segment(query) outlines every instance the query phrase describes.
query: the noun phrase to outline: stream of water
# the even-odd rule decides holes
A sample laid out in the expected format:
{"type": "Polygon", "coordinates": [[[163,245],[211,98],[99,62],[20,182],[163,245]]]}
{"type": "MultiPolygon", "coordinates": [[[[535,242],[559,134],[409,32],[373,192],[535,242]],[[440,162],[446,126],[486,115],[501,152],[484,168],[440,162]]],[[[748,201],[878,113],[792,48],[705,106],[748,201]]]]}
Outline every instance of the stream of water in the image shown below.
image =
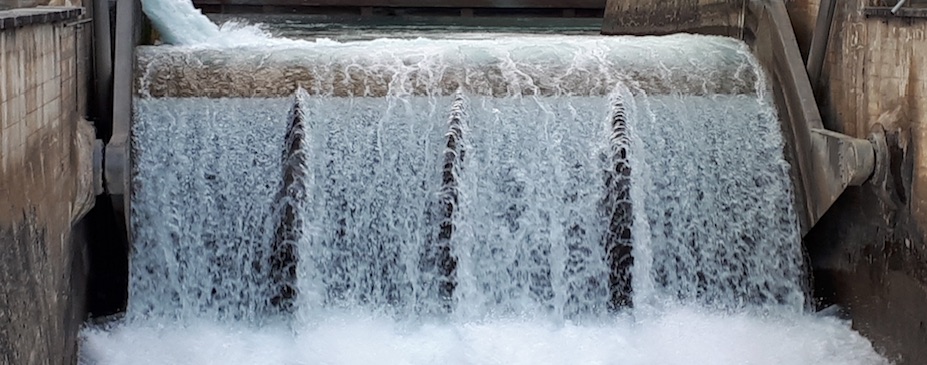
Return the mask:
{"type": "MultiPolygon", "coordinates": [[[[299,91],[293,97],[272,99],[136,98],[133,143],[136,152],[131,221],[134,230],[128,310],[123,319],[83,330],[81,360],[85,364],[880,364],[887,363],[846,321],[809,312],[799,232],[781,130],[760,66],[738,40],[699,36],[647,37],[649,47],[685,43],[703,51],[672,63],[686,74],[685,83],[711,82],[719,66],[704,55],[723,58],[749,86],[746,93],[649,93],[640,85],[640,75],[612,75],[606,96],[568,91],[539,94],[521,86],[500,97],[462,91],[448,96],[438,82],[424,85],[424,92],[411,93],[397,80],[382,97],[336,97],[299,91]]],[[[163,27],[183,30],[165,39],[192,48],[224,31],[198,14],[169,15],[187,1],[145,0],[145,11],[163,27]]],[[[537,37],[473,40],[478,47],[460,47],[459,57],[497,58],[504,64],[510,52],[528,53],[536,46],[564,39],[537,37]]],[[[601,37],[573,57],[605,69],[622,58],[610,57],[635,38],[601,37]]],[[[518,63],[497,82],[508,85],[526,82],[519,68],[544,66],[518,63]]],[[[441,62],[402,63],[420,74],[440,73],[441,62]]],[[[664,53],[657,51],[633,54],[641,64],[663,64],[664,53]]],[[[438,38],[395,44],[421,50],[444,43],[438,38]]],[[[313,51],[314,42],[293,41],[281,46],[313,51]]],[[[384,57],[381,68],[397,61],[384,57]]]]}

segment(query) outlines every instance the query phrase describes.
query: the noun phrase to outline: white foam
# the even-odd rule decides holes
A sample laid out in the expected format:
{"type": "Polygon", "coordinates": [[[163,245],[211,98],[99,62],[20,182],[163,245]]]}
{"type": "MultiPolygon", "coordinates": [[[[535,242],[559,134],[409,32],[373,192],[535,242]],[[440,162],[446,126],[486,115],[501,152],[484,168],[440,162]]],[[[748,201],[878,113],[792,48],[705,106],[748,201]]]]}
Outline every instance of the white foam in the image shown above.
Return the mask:
{"type": "Polygon", "coordinates": [[[197,9],[193,5],[190,0],[142,0],[143,10],[160,34],[164,42],[172,44],[188,44],[204,42],[219,37],[219,27],[213,23],[197,9]]]}
{"type": "Polygon", "coordinates": [[[192,46],[212,48],[225,48],[239,46],[263,46],[308,43],[306,42],[274,37],[260,26],[233,21],[226,22],[220,26],[214,23],[192,4],[191,0],[142,0],[143,11],[160,34],[162,42],[174,45],[192,46]]]}
{"type": "Polygon", "coordinates": [[[159,323],[155,321],[121,324],[108,330],[90,329],[85,331],[81,357],[83,363],[100,365],[195,364],[471,364],[541,365],[546,364],[711,364],[872,365],[889,363],[876,353],[866,339],[850,329],[848,323],[831,318],[800,316],[763,318],[744,314],[719,315],[678,308],[659,316],[636,321],[627,317],[612,318],[609,322],[592,325],[554,324],[532,320],[514,319],[484,323],[472,322],[441,324],[432,323],[411,325],[384,319],[346,315],[334,316],[296,332],[280,327],[249,328],[233,324],[199,323],[183,325],[159,323]]]}

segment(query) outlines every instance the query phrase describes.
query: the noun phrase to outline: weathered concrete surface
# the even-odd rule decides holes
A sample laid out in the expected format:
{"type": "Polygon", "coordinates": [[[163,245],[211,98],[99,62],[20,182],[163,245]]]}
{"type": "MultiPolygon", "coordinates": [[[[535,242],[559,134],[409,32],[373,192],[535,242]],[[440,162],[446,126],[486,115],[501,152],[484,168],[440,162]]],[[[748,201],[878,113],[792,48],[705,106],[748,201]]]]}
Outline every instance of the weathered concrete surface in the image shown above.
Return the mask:
{"type": "Polygon", "coordinates": [[[915,248],[916,241],[909,215],[895,211],[884,204],[870,187],[849,189],[805,240],[813,261],[816,296],[821,306],[837,304],[845,308],[853,321],[853,326],[872,341],[875,348],[900,365],[927,363],[927,278],[927,258],[915,248]]]}
{"type": "Polygon", "coordinates": [[[5,10],[19,8],[26,8],[40,6],[66,6],[70,7],[73,6],[78,7],[82,5],[82,0],[0,0],[0,10],[5,10]]]}
{"type": "Polygon", "coordinates": [[[704,60],[715,73],[708,79],[695,75],[686,58],[679,54],[668,54],[663,63],[656,64],[640,58],[606,55],[612,62],[605,70],[596,64],[573,64],[571,59],[556,58],[558,62],[540,62],[537,54],[513,53],[507,61],[491,57],[479,58],[479,51],[469,57],[441,59],[441,68],[429,67],[430,60],[396,60],[384,63],[382,56],[350,50],[336,49],[337,53],[297,48],[268,51],[243,52],[239,50],[196,50],[158,46],[138,47],[135,81],[137,95],[145,97],[290,97],[300,86],[310,94],[343,97],[378,97],[397,90],[417,95],[427,95],[436,90],[431,86],[436,84],[439,95],[452,95],[459,91],[483,95],[504,96],[514,93],[545,95],[608,95],[618,80],[632,80],[641,89],[651,94],[678,92],[692,95],[725,93],[744,94],[755,92],[756,74],[742,73],[739,67],[745,58],[706,55],[704,60]],[[588,72],[589,67],[595,67],[597,72],[588,72]],[[417,61],[427,64],[418,68],[417,61]]]}
{"type": "Polygon", "coordinates": [[[629,0],[609,0],[606,6],[603,30],[605,34],[630,34],[643,35],[666,34],[681,32],[693,32],[733,36],[739,36],[739,29],[743,28],[743,12],[745,4],[744,0],[669,0],[651,1],[629,0]]]}
{"type": "Polygon", "coordinates": [[[87,260],[78,219],[89,210],[93,203],[92,145],[95,135],[93,128],[84,120],[87,56],[88,28],[65,26],[63,21],[4,29],[0,34],[0,299],[0,364],[68,364],[76,362],[77,332],[83,320],[87,260]]]}
{"type": "MultiPolygon", "coordinates": [[[[818,98],[826,127],[854,136],[866,136],[876,124],[885,128],[892,159],[886,189],[870,187],[848,190],[806,240],[815,262],[820,292],[827,300],[847,306],[856,327],[888,355],[898,358],[898,364],[927,364],[927,232],[927,138],[927,18],[866,18],[863,11],[869,0],[840,0],[837,5],[818,98]],[[879,194],[889,199],[878,199],[879,194]]],[[[819,1],[792,1],[793,14],[806,17],[802,9],[816,12],[819,1]]],[[[810,39],[810,33],[799,37],[810,39]]]]}
{"type": "MultiPolygon", "coordinates": [[[[743,12],[745,2],[741,0],[668,0],[660,1],[620,0],[610,0],[607,5],[603,27],[609,34],[660,34],[680,32],[693,32],[725,35],[740,37],[739,28],[743,28],[744,20],[741,16],[743,12]]],[[[786,5],[797,39],[803,57],[807,57],[819,5],[821,0],[784,0],[786,5]]]]}
{"type": "Polygon", "coordinates": [[[41,5],[41,0],[2,0],[0,3],[0,10],[4,10],[16,8],[35,7],[33,6],[41,5]]]}
{"type": "Polygon", "coordinates": [[[785,1],[791,21],[803,57],[806,61],[808,55],[817,18],[817,14],[821,0],[803,0],[799,1],[785,1]]]}
{"type": "Polygon", "coordinates": [[[55,7],[44,6],[40,7],[35,7],[9,10],[0,12],[0,31],[7,29],[23,27],[31,25],[37,25],[73,19],[81,14],[81,9],[72,7],[55,7]]]}
{"type": "MultiPolygon", "coordinates": [[[[900,133],[902,148],[914,148],[912,189],[908,209],[914,218],[913,223],[927,224],[927,149],[919,148],[926,142],[927,132],[927,44],[927,18],[866,18],[863,14],[864,0],[839,1],[835,16],[835,22],[823,76],[822,110],[826,122],[834,129],[846,134],[858,136],[867,134],[873,125],[879,123],[889,132],[900,133]]],[[[922,242],[918,249],[923,253],[927,249],[922,242]]]]}

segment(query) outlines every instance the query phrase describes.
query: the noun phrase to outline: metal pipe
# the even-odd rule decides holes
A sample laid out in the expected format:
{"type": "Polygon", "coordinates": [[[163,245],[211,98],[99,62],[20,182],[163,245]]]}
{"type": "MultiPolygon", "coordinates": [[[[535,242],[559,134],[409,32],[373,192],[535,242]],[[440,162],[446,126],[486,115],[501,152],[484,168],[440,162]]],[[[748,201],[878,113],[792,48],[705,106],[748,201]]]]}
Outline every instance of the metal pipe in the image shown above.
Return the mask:
{"type": "Polygon", "coordinates": [[[112,44],[109,0],[93,0],[93,14],[94,26],[93,30],[94,44],[94,72],[96,99],[96,115],[99,120],[96,124],[99,132],[101,126],[105,126],[103,137],[108,138],[112,128],[112,120],[111,107],[113,67],[112,62],[112,44]]]}
{"type": "Polygon", "coordinates": [[[819,82],[821,76],[832,24],[834,16],[836,0],[826,0],[821,2],[816,22],[806,67],[810,82],[813,90],[817,91],[819,82]]]}
{"type": "Polygon", "coordinates": [[[907,0],[899,0],[897,4],[892,8],[891,13],[894,15],[896,15],[899,10],[905,5],[906,1],[907,0]]]}

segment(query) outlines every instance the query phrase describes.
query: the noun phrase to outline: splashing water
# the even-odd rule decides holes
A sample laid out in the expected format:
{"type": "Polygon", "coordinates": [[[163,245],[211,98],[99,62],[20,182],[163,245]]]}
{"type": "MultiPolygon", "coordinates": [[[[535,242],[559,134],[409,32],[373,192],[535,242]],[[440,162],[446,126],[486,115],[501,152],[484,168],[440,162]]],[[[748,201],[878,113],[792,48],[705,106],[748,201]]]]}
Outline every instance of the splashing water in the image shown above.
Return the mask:
{"type": "Polygon", "coordinates": [[[183,46],[192,46],[214,48],[218,47],[222,48],[253,45],[257,46],[278,45],[293,45],[307,42],[276,38],[273,37],[259,25],[242,23],[237,21],[227,21],[220,26],[214,23],[199,10],[195,8],[190,0],[142,0],[142,9],[147,17],[158,31],[161,41],[168,44],[183,46]]]}
{"type": "Polygon", "coordinates": [[[788,176],[789,166],[782,156],[782,138],[773,109],[754,96],[737,96],[718,95],[710,97],[653,96],[646,99],[650,114],[640,118],[634,113],[630,119],[629,128],[634,140],[631,150],[633,185],[637,192],[632,194],[632,203],[641,217],[639,227],[634,227],[634,246],[648,249],[649,263],[640,256],[634,265],[640,265],[640,277],[654,281],[637,289],[635,300],[641,304],[657,303],[672,300],[729,309],[776,306],[799,312],[806,303],[802,285],[802,253],[799,245],[800,235],[793,208],[788,176]]]}
{"type": "Polygon", "coordinates": [[[91,329],[84,332],[83,357],[87,363],[148,365],[175,364],[414,364],[549,365],[576,364],[674,365],[713,364],[868,365],[886,363],[874,351],[866,339],[849,329],[848,325],[833,319],[805,316],[782,318],[765,318],[746,315],[721,315],[671,309],[660,316],[638,321],[620,317],[596,325],[554,324],[514,319],[489,322],[410,325],[404,322],[355,316],[343,317],[332,316],[295,334],[289,328],[273,327],[252,328],[231,324],[201,323],[166,327],[145,323],[108,329],[91,329]]]}
{"type": "Polygon", "coordinates": [[[178,100],[168,103],[157,100],[136,100],[136,117],[132,135],[140,152],[136,158],[137,174],[134,179],[133,222],[134,235],[130,279],[130,316],[143,318],[160,317],[188,320],[198,318],[255,320],[266,314],[271,268],[268,264],[272,253],[266,243],[273,239],[272,203],[280,180],[279,152],[289,103],[285,100],[254,100],[234,101],[234,106],[191,100],[178,100]]]}
{"type": "MultiPolygon", "coordinates": [[[[84,330],[80,361],[89,364],[300,364],[304,363],[509,364],[613,363],[618,364],[882,364],[886,362],[846,322],[804,313],[800,243],[781,134],[758,64],[738,41],[706,37],[647,38],[648,45],[692,43],[729,62],[709,67],[699,63],[705,53],[666,64],[660,51],[635,55],[639,64],[672,65],[692,83],[708,83],[717,77],[712,67],[733,67],[752,88],[743,94],[650,94],[639,85],[647,75],[628,73],[608,75],[609,93],[596,96],[558,90],[540,96],[537,89],[516,86],[499,98],[464,90],[449,96],[435,77],[418,97],[396,79],[384,97],[340,97],[300,91],[295,99],[137,99],[133,142],[136,153],[132,221],[134,232],[129,305],[125,320],[84,330]],[[633,261],[614,252],[633,252],[633,261]]],[[[633,43],[630,38],[603,38],[574,56],[610,70],[621,57],[615,44],[633,43]]],[[[479,57],[507,61],[512,48],[527,54],[543,37],[478,42],[479,57]]],[[[523,82],[527,63],[515,64],[495,82],[508,86],[523,82]]],[[[442,62],[428,62],[424,71],[439,73],[442,62]]],[[[419,41],[404,44],[421,52],[428,49],[419,41]]],[[[390,67],[396,59],[386,57],[378,67],[390,67]]]]}
{"type": "Polygon", "coordinates": [[[164,1],[160,0],[142,0],[143,10],[154,26],[159,32],[164,42],[171,44],[189,44],[204,43],[220,37],[219,26],[213,23],[197,9],[193,5],[191,1],[185,0],[164,1]]]}

